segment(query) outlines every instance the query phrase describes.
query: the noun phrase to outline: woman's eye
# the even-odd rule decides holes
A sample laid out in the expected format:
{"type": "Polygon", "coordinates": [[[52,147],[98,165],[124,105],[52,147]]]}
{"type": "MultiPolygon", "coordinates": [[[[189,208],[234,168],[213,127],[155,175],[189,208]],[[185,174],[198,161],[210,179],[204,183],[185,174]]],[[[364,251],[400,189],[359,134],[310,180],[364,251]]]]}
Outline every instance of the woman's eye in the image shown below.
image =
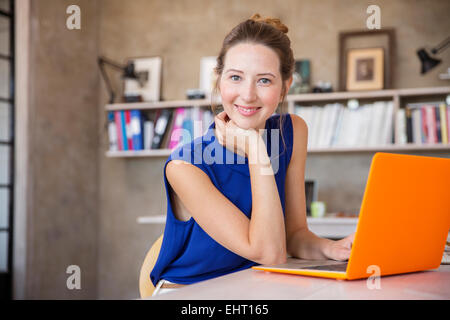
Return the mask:
{"type": "Polygon", "coordinates": [[[234,81],[238,81],[240,77],[237,75],[233,75],[229,78],[234,81]]]}
{"type": "Polygon", "coordinates": [[[270,84],[271,82],[269,79],[265,78],[261,78],[260,81],[264,84],[270,84]]]}

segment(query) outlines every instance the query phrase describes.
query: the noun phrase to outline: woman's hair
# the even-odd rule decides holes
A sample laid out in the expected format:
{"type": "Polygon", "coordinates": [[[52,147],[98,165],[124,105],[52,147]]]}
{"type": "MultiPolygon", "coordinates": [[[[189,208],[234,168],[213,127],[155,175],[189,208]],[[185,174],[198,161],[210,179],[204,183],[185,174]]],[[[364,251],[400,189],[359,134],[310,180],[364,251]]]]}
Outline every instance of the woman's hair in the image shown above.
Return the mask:
{"type": "MultiPolygon", "coordinates": [[[[214,70],[216,74],[217,78],[215,85],[213,89],[211,102],[212,110],[215,114],[217,106],[214,103],[214,98],[218,95],[220,79],[224,68],[224,63],[227,52],[232,47],[238,44],[245,43],[258,44],[263,45],[275,51],[279,59],[279,65],[282,82],[282,90],[283,94],[280,104],[281,108],[284,103],[286,92],[285,83],[293,74],[295,62],[290,40],[286,34],[289,28],[281,22],[280,19],[268,17],[263,19],[257,12],[249,19],[242,22],[232,29],[229,34],[225,37],[219,54],[217,58],[217,64],[214,70]]],[[[280,116],[280,122],[279,122],[283,144],[285,144],[282,132],[282,126],[283,116],[280,116]]]]}

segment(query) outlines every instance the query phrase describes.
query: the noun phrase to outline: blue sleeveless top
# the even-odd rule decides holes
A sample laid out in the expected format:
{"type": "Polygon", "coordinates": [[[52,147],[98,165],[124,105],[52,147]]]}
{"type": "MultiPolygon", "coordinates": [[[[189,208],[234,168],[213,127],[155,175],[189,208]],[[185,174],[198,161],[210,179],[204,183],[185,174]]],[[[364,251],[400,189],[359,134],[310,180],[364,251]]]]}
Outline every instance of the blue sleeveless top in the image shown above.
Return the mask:
{"type": "MultiPolygon", "coordinates": [[[[178,220],[172,210],[169,191],[171,187],[167,180],[165,170],[168,163],[172,160],[183,160],[196,166],[206,173],[216,188],[242,211],[247,217],[251,219],[252,203],[250,176],[247,157],[243,157],[222,146],[214,135],[215,123],[213,122],[204,135],[175,149],[168,158],[164,166],[164,179],[167,201],[167,214],[163,240],[158,258],[150,276],[151,280],[154,285],[161,279],[181,284],[190,284],[245,269],[257,264],[240,256],[225,248],[208,235],[196,222],[192,217],[187,221],[178,220]]],[[[292,122],[289,114],[285,114],[282,118],[282,130],[279,130],[280,115],[272,115],[266,122],[263,138],[265,142],[275,176],[277,186],[283,210],[285,213],[285,177],[292,153],[293,139],[293,131],[292,122]],[[281,136],[283,132],[284,144],[281,136]]],[[[212,215],[215,209],[211,208],[212,215]]]]}

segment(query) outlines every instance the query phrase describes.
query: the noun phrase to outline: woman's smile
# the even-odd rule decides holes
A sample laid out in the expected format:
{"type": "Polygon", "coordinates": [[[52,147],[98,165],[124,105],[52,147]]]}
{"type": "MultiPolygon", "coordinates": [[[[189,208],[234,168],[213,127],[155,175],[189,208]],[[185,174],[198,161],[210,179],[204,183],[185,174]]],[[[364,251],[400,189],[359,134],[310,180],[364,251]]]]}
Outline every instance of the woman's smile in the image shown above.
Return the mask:
{"type": "Polygon", "coordinates": [[[235,107],[241,115],[248,117],[253,115],[258,112],[261,108],[262,107],[245,106],[234,104],[235,107]]]}

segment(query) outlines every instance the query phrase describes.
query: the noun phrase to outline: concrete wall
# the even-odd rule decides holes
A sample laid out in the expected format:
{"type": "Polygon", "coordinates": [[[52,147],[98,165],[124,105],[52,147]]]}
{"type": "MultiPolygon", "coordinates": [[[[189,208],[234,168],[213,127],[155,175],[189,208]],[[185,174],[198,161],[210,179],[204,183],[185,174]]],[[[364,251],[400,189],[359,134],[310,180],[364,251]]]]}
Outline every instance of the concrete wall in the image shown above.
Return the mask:
{"type": "MultiPolygon", "coordinates": [[[[30,2],[30,35],[28,79],[29,87],[19,93],[28,94],[27,147],[28,158],[27,167],[23,168],[28,174],[26,190],[27,211],[25,216],[16,216],[26,222],[26,270],[24,289],[16,287],[18,298],[33,299],[84,299],[97,297],[98,175],[98,92],[99,76],[96,63],[98,49],[98,30],[99,2],[86,0],[77,2],[82,8],[84,23],[81,30],[67,30],[66,25],[66,9],[73,1],[38,0],[30,2]],[[78,265],[81,270],[81,290],[67,290],[66,281],[69,276],[66,272],[68,265],[78,265]]],[[[18,154],[22,151],[22,145],[18,145],[18,154]]]]}

